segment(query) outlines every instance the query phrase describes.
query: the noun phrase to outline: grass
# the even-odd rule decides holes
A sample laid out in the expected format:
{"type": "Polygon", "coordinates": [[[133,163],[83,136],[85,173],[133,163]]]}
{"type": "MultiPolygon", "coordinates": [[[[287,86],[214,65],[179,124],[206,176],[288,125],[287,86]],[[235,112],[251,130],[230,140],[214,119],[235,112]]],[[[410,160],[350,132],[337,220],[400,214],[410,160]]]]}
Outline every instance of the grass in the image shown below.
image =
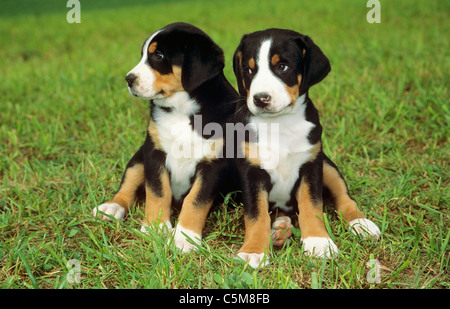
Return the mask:
{"type": "Polygon", "coordinates": [[[449,79],[448,2],[436,0],[411,3],[407,1],[381,2],[382,24],[369,24],[366,20],[367,10],[364,1],[318,1],[302,3],[296,1],[155,1],[147,5],[144,1],[82,1],[81,24],[67,24],[65,2],[53,0],[38,5],[31,1],[3,0],[0,24],[0,75],[0,270],[0,288],[339,288],[449,288],[449,160],[449,79]],[[324,148],[345,175],[353,195],[369,217],[380,226],[384,237],[378,242],[366,241],[354,236],[331,210],[326,213],[326,222],[341,253],[336,260],[325,261],[304,256],[299,247],[300,231],[295,230],[293,240],[280,249],[272,249],[270,266],[256,271],[231,258],[243,241],[242,207],[221,207],[208,218],[202,247],[198,253],[182,255],[162,236],[155,232],[145,235],[139,232],[143,206],[136,208],[123,223],[99,222],[91,216],[92,208],[112,196],[118,185],[125,165],[144,138],[148,103],[131,97],[125,88],[124,75],[138,62],[141,43],[155,30],[173,21],[186,21],[201,27],[224,49],[226,58],[225,75],[235,84],[231,63],[233,52],[244,33],[271,27],[290,28],[311,36],[331,60],[332,72],[323,82],[312,89],[310,94],[319,110],[324,128],[324,148]],[[366,279],[369,259],[378,259],[381,269],[381,282],[371,284],[366,279]],[[65,278],[72,269],[66,265],[72,259],[80,260],[81,283],[72,283],[65,278]]]}

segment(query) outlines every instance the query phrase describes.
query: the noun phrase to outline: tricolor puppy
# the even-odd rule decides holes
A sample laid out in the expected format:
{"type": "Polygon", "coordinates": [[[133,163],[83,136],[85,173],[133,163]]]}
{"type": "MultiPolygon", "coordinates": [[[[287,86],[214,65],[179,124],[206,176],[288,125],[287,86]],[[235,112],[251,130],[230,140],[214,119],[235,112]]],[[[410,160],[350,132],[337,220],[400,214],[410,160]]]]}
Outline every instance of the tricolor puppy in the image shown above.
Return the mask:
{"type": "Polygon", "coordinates": [[[207,215],[226,177],[228,162],[223,157],[224,138],[211,138],[211,132],[203,129],[209,122],[222,126],[233,113],[238,94],[223,75],[224,60],[223,51],[200,29],[185,23],[173,23],[153,33],[144,43],[141,50],[141,60],[126,76],[129,92],[134,96],[150,100],[150,117],[145,142],[127,164],[119,189],[113,199],[95,208],[93,214],[110,221],[112,216],[121,221],[134,204],[139,191],[145,190],[145,218],[142,229],[149,225],[157,225],[172,230],[170,219],[172,205],[179,202],[182,206],[174,238],[176,246],[186,252],[196,247],[186,239],[185,234],[199,244],[207,215]]]}
{"type": "Polygon", "coordinates": [[[246,98],[236,112],[237,122],[242,122],[252,129],[254,134],[241,143],[244,158],[238,161],[243,186],[244,212],[246,231],[244,243],[238,254],[242,258],[249,261],[252,266],[268,263],[264,256],[269,247],[271,236],[275,245],[283,243],[290,234],[281,233],[283,228],[291,227],[291,217],[298,212],[298,220],[305,252],[313,256],[332,257],[338,250],[328,233],[323,222],[323,192],[329,192],[334,201],[336,209],[350,225],[354,232],[362,235],[380,237],[380,231],[374,223],[366,218],[349,194],[346,183],[334,163],[323,153],[321,141],[322,130],[318,112],[308,95],[309,88],[323,79],[330,71],[330,62],[320,49],[309,37],[290,30],[270,29],[243,36],[234,56],[234,68],[240,94],[246,98]],[[271,231],[269,211],[277,216],[271,231]]]}

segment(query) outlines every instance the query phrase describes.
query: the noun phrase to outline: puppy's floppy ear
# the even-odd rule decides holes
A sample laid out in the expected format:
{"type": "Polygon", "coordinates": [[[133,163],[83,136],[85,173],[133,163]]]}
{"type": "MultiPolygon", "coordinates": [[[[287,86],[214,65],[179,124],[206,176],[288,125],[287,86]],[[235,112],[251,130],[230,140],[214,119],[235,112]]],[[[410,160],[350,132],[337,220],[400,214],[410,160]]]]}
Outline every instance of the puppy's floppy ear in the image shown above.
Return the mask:
{"type": "Polygon", "coordinates": [[[239,93],[244,96],[246,95],[246,90],[243,83],[244,83],[243,78],[242,57],[242,52],[243,42],[245,38],[245,36],[243,36],[238,47],[237,48],[234,54],[233,61],[233,69],[235,74],[238,87],[239,93]]]}
{"type": "Polygon", "coordinates": [[[309,88],[324,79],[331,70],[331,66],[329,61],[320,48],[314,43],[310,37],[301,35],[297,40],[299,46],[303,53],[304,66],[304,70],[300,87],[299,93],[301,95],[308,91],[309,88]]]}
{"type": "Polygon", "coordinates": [[[224,65],[224,57],[222,49],[216,44],[208,36],[200,34],[192,34],[186,44],[184,53],[181,77],[182,87],[188,92],[192,91],[208,80],[216,76],[223,71],[224,65]]]}

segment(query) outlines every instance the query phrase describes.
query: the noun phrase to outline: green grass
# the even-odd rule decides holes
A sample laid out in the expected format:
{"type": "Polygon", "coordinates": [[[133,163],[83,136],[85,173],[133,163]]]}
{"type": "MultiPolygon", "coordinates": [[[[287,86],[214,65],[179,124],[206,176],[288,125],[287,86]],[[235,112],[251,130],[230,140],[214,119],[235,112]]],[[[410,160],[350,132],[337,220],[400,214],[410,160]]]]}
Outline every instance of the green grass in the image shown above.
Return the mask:
{"type": "Polygon", "coordinates": [[[449,124],[449,31],[448,14],[450,7],[447,1],[382,1],[382,24],[367,24],[365,1],[201,1],[125,1],[82,1],[81,24],[67,24],[65,2],[55,0],[42,2],[3,0],[0,16],[0,194],[0,288],[359,288],[449,288],[449,124]],[[113,195],[128,160],[143,140],[148,111],[146,102],[129,96],[123,77],[139,61],[139,49],[146,36],[174,20],[190,22],[205,30],[225,50],[227,78],[235,85],[231,62],[233,52],[244,33],[271,27],[289,28],[310,35],[332,61],[332,72],[323,82],[312,89],[310,94],[320,112],[324,131],[324,148],[346,177],[352,194],[370,218],[380,226],[383,236],[379,242],[365,241],[352,235],[331,209],[326,214],[331,236],[340,249],[339,257],[332,261],[309,258],[301,254],[298,229],[290,243],[271,252],[271,265],[256,271],[231,258],[244,240],[242,208],[221,207],[208,218],[202,249],[198,253],[182,255],[159,234],[144,235],[139,232],[143,206],[138,206],[122,224],[96,221],[91,215],[92,208],[113,195]],[[381,264],[381,283],[368,284],[366,264],[373,257],[381,264]],[[71,258],[81,261],[81,283],[70,283],[65,279],[70,270],[66,264],[71,258]]]}

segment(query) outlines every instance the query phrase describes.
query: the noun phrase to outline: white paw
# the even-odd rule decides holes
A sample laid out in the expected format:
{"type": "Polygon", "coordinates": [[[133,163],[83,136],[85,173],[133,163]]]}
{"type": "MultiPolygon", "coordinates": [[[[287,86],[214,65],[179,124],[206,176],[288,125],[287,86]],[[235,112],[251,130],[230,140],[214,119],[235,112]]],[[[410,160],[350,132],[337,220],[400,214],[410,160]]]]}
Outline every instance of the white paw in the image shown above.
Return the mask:
{"type": "Polygon", "coordinates": [[[249,253],[241,252],[237,254],[238,257],[246,262],[252,267],[256,269],[257,267],[261,268],[269,264],[269,260],[267,256],[263,253],[259,254],[255,253],[249,253]]]}
{"type": "Polygon", "coordinates": [[[180,249],[183,253],[186,253],[197,250],[197,246],[195,245],[201,245],[201,235],[198,234],[183,227],[179,224],[177,224],[176,228],[173,230],[175,231],[174,236],[174,240],[176,247],[180,249]],[[195,244],[192,243],[193,240],[195,244]]]}
{"type": "Polygon", "coordinates": [[[321,257],[329,259],[334,257],[338,252],[338,248],[330,238],[324,237],[309,237],[302,240],[304,245],[304,250],[306,254],[312,256],[317,257],[321,257]]]}
{"type": "MultiPolygon", "coordinates": [[[[125,216],[125,210],[123,207],[116,203],[104,203],[99,206],[95,207],[92,214],[93,214],[96,218],[100,211],[115,218],[120,221],[124,221],[123,220],[125,216]]],[[[112,221],[114,220],[110,217],[106,216],[103,214],[101,214],[101,219],[105,221],[112,221]]]]}
{"type": "Polygon", "coordinates": [[[377,225],[375,223],[368,219],[362,218],[364,219],[355,219],[349,222],[349,225],[351,230],[353,234],[362,236],[365,238],[373,237],[373,238],[377,239],[381,236],[381,232],[377,225]]]}
{"type": "MultiPolygon", "coordinates": [[[[170,221],[166,221],[168,222],[160,223],[158,227],[158,231],[162,231],[163,235],[166,236],[167,236],[173,232],[173,228],[171,223],[170,221]]],[[[141,227],[140,231],[148,235],[149,233],[147,229],[151,229],[152,227],[145,223],[141,226],[141,227]]]]}

